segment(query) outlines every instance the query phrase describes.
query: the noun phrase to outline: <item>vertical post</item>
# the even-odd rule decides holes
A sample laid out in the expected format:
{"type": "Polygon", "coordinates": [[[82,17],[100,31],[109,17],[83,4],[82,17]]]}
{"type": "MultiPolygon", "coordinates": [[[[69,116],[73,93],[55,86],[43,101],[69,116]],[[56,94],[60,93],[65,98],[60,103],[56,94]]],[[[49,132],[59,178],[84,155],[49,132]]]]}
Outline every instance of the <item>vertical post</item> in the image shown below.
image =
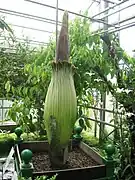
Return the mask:
{"type": "Polygon", "coordinates": [[[115,164],[115,159],[114,161],[113,156],[115,152],[115,146],[111,144],[109,144],[105,147],[106,157],[105,163],[106,167],[106,176],[107,180],[115,180],[114,174],[115,164]]]}
{"type": "MultiPolygon", "coordinates": [[[[114,144],[116,140],[117,141],[118,138],[120,138],[120,130],[118,129],[117,128],[114,132],[114,144]]],[[[115,126],[118,122],[118,117],[119,119],[118,114],[115,114],[113,118],[114,118],[114,124],[115,126]]],[[[117,100],[113,100],[115,101],[114,105],[116,110],[118,109],[118,104],[117,100]]],[[[120,22],[119,24],[120,20],[120,11],[119,9],[118,18],[118,25],[120,28],[120,22]]],[[[118,40],[120,44],[120,31],[118,31],[118,40]]],[[[120,126],[122,125],[121,122],[121,117],[120,120],[120,126]]],[[[120,5],[118,7],[120,10],[120,5]]],[[[122,128],[120,128],[120,129],[121,129],[122,128]]]]}
{"type": "Polygon", "coordinates": [[[2,107],[1,105],[2,111],[2,125],[4,120],[3,115],[3,107],[4,103],[3,102],[3,98],[2,100],[2,107]]]}
{"type": "Polygon", "coordinates": [[[25,178],[26,179],[27,179],[33,176],[33,168],[34,170],[33,165],[31,162],[33,153],[28,149],[26,149],[22,151],[21,154],[22,161],[23,161],[21,165],[21,176],[25,178]]]}
{"type": "MultiPolygon", "coordinates": [[[[121,16],[121,12],[119,9],[118,18],[118,22],[120,22],[121,16]]],[[[118,31],[118,36],[119,42],[120,44],[120,31],[118,31]]],[[[118,23],[119,28],[120,27],[120,23],[118,23]]],[[[120,9],[120,5],[118,6],[119,8],[120,9]]]]}
{"type": "MultiPolygon", "coordinates": [[[[94,133],[94,137],[97,137],[97,126],[98,124],[95,120],[94,133]]],[[[98,98],[99,94],[97,90],[96,92],[96,105],[98,108],[98,98]]],[[[95,118],[96,120],[98,115],[98,110],[93,110],[95,118]]]]}
{"type": "Polygon", "coordinates": [[[76,126],[74,130],[75,134],[73,135],[72,146],[76,147],[74,146],[79,146],[80,143],[83,138],[82,139],[81,133],[83,129],[82,127],[78,126],[77,127],[76,126]]]}
{"type": "MultiPolygon", "coordinates": [[[[99,138],[99,142],[102,142],[102,140],[104,137],[103,138],[104,134],[103,132],[104,132],[105,125],[101,123],[100,122],[100,127],[99,138]]],[[[106,107],[106,92],[102,94],[101,95],[101,101],[102,103],[101,108],[105,109],[106,107]]],[[[100,114],[100,119],[103,121],[105,121],[105,111],[102,111],[100,112],[101,116],[100,114]]],[[[104,30],[107,30],[108,28],[108,24],[107,26],[108,21],[108,17],[105,17],[104,20],[105,23],[106,21],[106,24],[104,24],[104,30]]],[[[104,3],[104,9],[107,9],[109,6],[109,4],[106,0],[104,3]]],[[[106,10],[105,15],[108,14],[108,10],[107,12],[106,10]]]]}
{"type": "MultiPolygon", "coordinates": [[[[98,130],[97,126],[98,127],[97,125],[99,124],[95,121],[94,134],[95,137],[97,137],[98,130]]],[[[96,104],[98,100],[99,93],[100,92],[96,91],[96,104]]],[[[99,13],[101,12],[101,0],[99,3],[99,13]]],[[[98,27],[99,26],[98,28],[100,29],[101,28],[101,24],[99,23],[98,27]]],[[[100,135],[101,135],[99,131],[99,142],[100,140],[100,135]]],[[[101,14],[100,16],[99,14],[99,18],[100,19],[101,14]]],[[[98,111],[95,112],[95,113],[96,114],[98,111]]],[[[97,106],[99,105],[98,103],[97,106]]],[[[99,130],[100,132],[100,129],[99,130]]]]}
{"type": "MultiPolygon", "coordinates": [[[[21,176],[25,178],[26,179],[30,178],[31,176],[32,178],[33,172],[33,165],[30,161],[32,160],[32,155],[33,155],[31,151],[28,149],[26,149],[22,151],[21,154],[22,162],[20,172],[21,172],[21,176]]],[[[15,141],[15,144],[19,145],[18,146],[22,143],[23,139],[22,140],[21,136],[23,132],[21,128],[19,127],[18,126],[15,130],[15,133],[17,137],[15,141]]]]}
{"type": "MultiPolygon", "coordinates": [[[[97,137],[97,122],[95,120],[94,132],[94,137],[97,137]]],[[[95,110],[94,109],[94,111],[95,111],[95,110]]]]}
{"type": "Polygon", "coordinates": [[[18,126],[15,130],[15,133],[17,137],[15,141],[15,143],[19,145],[21,143],[22,143],[23,140],[21,136],[23,132],[21,128],[19,127],[18,126]]]}

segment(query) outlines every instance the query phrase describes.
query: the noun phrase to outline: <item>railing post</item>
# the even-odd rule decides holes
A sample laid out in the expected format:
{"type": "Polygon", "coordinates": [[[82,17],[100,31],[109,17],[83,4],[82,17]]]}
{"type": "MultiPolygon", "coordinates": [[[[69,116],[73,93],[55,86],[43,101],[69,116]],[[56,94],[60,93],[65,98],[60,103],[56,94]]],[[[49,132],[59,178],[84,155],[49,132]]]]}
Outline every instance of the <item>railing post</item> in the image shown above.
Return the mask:
{"type": "Polygon", "coordinates": [[[82,127],[78,126],[77,127],[76,126],[74,130],[75,134],[73,136],[72,145],[74,146],[78,146],[80,143],[82,139],[81,133],[83,129],[82,127]]]}
{"type": "Polygon", "coordinates": [[[21,144],[23,140],[21,136],[23,132],[21,128],[19,127],[18,127],[15,129],[15,133],[17,137],[15,141],[15,144],[21,144]]]}
{"type": "Polygon", "coordinates": [[[21,176],[27,179],[31,177],[32,177],[33,173],[33,165],[30,161],[32,160],[32,155],[33,155],[32,151],[28,150],[30,149],[26,149],[22,151],[21,154],[22,161],[21,168],[21,176]]]}
{"type": "MultiPolygon", "coordinates": [[[[33,173],[33,165],[30,161],[32,160],[32,155],[33,155],[32,151],[28,150],[30,149],[26,149],[21,152],[21,155],[22,163],[21,160],[19,161],[21,162],[20,167],[20,173],[21,177],[25,177],[23,178],[28,179],[32,177],[33,173]]],[[[16,136],[15,142],[15,146],[16,144],[19,148],[20,144],[24,141],[23,140],[21,136],[23,132],[21,128],[19,127],[18,126],[15,130],[15,133],[17,137],[16,136]]]]}
{"type": "Polygon", "coordinates": [[[106,157],[105,161],[106,169],[106,176],[107,180],[115,180],[114,174],[115,164],[115,159],[114,161],[113,156],[115,152],[115,146],[111,144],[109,144],[105,147],[106,157]]]}

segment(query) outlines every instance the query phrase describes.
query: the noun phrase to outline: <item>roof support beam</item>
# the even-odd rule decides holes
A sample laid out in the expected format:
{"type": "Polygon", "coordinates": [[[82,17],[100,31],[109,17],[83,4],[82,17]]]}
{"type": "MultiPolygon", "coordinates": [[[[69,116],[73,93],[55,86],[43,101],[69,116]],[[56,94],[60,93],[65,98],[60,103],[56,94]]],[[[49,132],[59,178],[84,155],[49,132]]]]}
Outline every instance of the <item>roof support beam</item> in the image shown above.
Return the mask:
{"type": "MultiPolygon", "coordinates": [[[[104,24],[110,26],[108,27],[112,27],[112,25],[105,22],[103,21],[105,20],[95,19],[92,17],[85,16],[81,14],[70,11],[66,10],[68,11],[68,13],[79,16],[85,18],[86,18],[92,21],[92,22],[96,22],[104,24]]],[[[57,8],[54,6],[53,6],[46,4],[38,2],[31,0],[25,0],[25,1],[36,4],[50,8],[55,9],[57,8]]],[[[65,10],[66,9],[59,8],[57,9],[64,12],[65,10]]]]}

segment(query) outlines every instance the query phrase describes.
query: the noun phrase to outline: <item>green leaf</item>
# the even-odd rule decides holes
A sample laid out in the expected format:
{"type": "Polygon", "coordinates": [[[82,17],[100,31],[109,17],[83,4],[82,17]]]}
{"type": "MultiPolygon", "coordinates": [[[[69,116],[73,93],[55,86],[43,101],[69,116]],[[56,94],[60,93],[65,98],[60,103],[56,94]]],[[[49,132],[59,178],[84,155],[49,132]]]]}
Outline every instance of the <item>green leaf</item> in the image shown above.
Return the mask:
{"type": "Polygon", "coordinates": [[[89,120],[85,120],[85,123],[88,128],[91,129],[92,127],[89,120]]]}
{"type": "Polygon", "coordinates": [[[12,85],[12,91],[14,95],[15,93],[15,89],[12,85]]]}
{"type": "Polygon", "coordinates": [[[10,114],[10,118],[15,122],[16,122],[16,112],[13,112],[13,110],[10,114]]]}
{"type": "Polygon", "coordinates": [[[29,92],[30,94],[31,99],[34,95],[35,93],[35,87],[31,87],[29,92]]]}
{"type": "Polygon", "coordinates": [[[80,105],[79,110],[79,117],[82,116],[83,112],[82,111],[82,107],[80,105]]]}
{"type": "Polygon", "coordinates": [[[23,87],[19,86],[21,87],[18,87],[18,92],[21,97],[22,97],[22,91],[23,87]]]}
{"type": "Polygon", "coordinates": [[[24,108],[24,113],[26,117],[29,113],[30,111],[28,108],[24,108]]]}
{"type": "Polygon", "coordinates": [[[13,32],[11,28],[9,26],[4,20],[0,19],[0,27],[2,30],[6,29],[8,31],[13,34],[13,32]]]}
{"type": "Polygon", "coordinates": [[[5,83],[5,88],[7,92],[9,92],[11,87],[10,82],[11,81],[7,81],[6,85],[5,83]]]}
{"type": "Polygon", "coordinates": [[[36,85],[38,81],[36,77],[35,76],[32,80],[33,85],[36,85]]]}
{"type": "Polygon", "coordinates": [[[23,91],[24,96],[27,96],[28,94],[28,89],[29,88],[25,87],[24,86],[23,91]]]}
{"type": "Polygon", "coordinates": [[[79,120],[79,124],[82,128],[84,125],[84,121],[81,117],[79,120]]]}
{"type": "Polygon", "coordinates": [[[33,70],[33,76],[36,76],[37,72],[37,68],[35,64],[33,70]]]}
{"type": "Polygon", "coordinates": [[[24,72],[26,73],[31,72],[31,65],[30,64],[26,64],[24,68],[24,72]]]}

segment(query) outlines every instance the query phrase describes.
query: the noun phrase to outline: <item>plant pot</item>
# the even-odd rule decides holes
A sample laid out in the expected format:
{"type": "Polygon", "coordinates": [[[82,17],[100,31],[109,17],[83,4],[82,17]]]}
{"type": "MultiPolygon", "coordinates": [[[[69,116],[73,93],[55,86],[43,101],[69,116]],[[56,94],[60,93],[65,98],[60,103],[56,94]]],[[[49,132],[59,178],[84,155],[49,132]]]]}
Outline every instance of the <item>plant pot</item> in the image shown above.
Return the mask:
{"type": "Polygon", "coordinates": [[[38,176],[42,176],[44,175],[50,177],[51,177],[56,174],[58,174],[56,178],[56,180],[62,180],[66,177],[68,179],[73,179],[75,178],[79,180],[85,179],[86,180],[98,179],[101,178],[106,177],[106,166],[104,165],[102,157],[99,155],[91,148],[87,145],[86,144],[81,142],[79,146],[80,147],[73,148],[69,148],[69,159],[67,165],[67,169],[60,169],[54,170],[51,168],[51,164],[46,165],[48,164],[45,163],[49,162],[49,158],[48,154],[49,146],[48,142],[44,141],[37,141],[33,142],[23,142],[23,143],[19,145],[19,151],[16,151],[16,156],[15,160],[17,165],[17,169],[19,169],[19,164],[21,163],[18,163],[17,159],[22,159],[20,158],[20,154],[23,150],[28,149],[32,151],[33,153],[32,164],[33,162],[33,169],[34,167],[32,174],[33,178],[38,176]],[[41,168],[41,164],[42,166],[44,168],[41,168]]]}

